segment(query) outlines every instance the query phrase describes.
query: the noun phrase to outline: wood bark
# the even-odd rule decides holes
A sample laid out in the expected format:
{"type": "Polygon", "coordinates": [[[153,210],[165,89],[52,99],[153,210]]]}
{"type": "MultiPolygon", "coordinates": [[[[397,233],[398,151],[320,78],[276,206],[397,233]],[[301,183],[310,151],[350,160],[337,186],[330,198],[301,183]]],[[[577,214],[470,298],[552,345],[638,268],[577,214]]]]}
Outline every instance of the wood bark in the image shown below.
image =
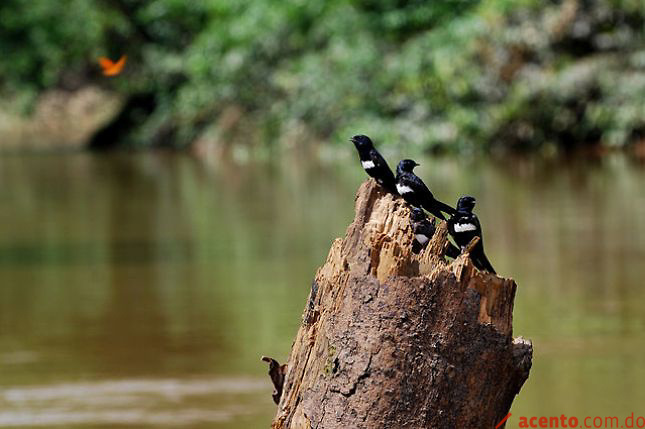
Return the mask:
{"type": "Polygon", "coordinates": [[[529,340],[512,337],[512,314],[516,285],[513,280],[478,271],[465,253],[448,263],[443,255],[448,241],[446,224],[442,221],[426,249],[417,255],[412,252],[413,235],[409,220],[409,209],[401,198],[387,193],[371,180],[361,185],[356,198],[356,216],[343,239],[334,240],[326,261],[317,272],[287,364],[277,414],[272,425],[273,429],[348,428],[494,428],[508,412],[515,396],[528,377],[532,356],[532,346],[529,340]]]}

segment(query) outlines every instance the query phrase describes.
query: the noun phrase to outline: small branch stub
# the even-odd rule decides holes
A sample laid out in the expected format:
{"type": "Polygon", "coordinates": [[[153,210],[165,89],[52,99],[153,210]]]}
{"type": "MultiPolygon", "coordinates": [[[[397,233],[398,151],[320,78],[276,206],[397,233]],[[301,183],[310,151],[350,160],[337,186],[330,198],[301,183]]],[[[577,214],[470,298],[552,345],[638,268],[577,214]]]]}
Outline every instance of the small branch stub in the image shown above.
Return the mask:
{"type": "Polygon", "coordinates": [[[286,371],[286,365],[280,365],[279,362],[272,358],[266,356],[262,356],[261,360],[269,363],[269,371],[268,373],[272,382],[274,386],[274,390],[272,394],[272,398],[277,405],[279,403],[283,388],[284,378],[286,371]]]}
{"type": "Polygon", "coordinates": [[[466,247],[464,253],[471,253],[472,251],[475,247],[480,241],[481,240],[479,236],[475,236],[466,247]]]}

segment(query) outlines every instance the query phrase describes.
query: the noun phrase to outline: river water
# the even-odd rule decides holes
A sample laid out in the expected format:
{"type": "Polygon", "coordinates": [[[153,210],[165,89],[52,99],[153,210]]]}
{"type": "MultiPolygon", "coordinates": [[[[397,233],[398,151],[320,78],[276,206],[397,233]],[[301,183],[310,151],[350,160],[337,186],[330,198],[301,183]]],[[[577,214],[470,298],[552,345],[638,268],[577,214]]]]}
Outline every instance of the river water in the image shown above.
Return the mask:
{"type": "MultiPolygon", "coordinates": [[[[316,268],[323,263],[332,240],[342,235],[353,216],[353,195],[365,176],[354,157],[321,163],[291,157],[276,163],[206,164],[184,155],[159,153],[2,155],[0,166],[0,427],[138,428],[142,427],[267,428],[275,410],[262,354],[286,360],[316,268]]],[[[499,273],[518,280],[514,332],[534,340],[535,354],[532,374],[512,407],[513,416],[610,416],[645,415],[645,168],[623,156],[611,156],[598,161],[551,162],[421,159],[418,172],[440,198],[452,204],[461,193],[478,197],[477,212],[484,227],[487,253],[499,273]]],[[[507,428],[517,427],[512,416],[507,428]]]]}

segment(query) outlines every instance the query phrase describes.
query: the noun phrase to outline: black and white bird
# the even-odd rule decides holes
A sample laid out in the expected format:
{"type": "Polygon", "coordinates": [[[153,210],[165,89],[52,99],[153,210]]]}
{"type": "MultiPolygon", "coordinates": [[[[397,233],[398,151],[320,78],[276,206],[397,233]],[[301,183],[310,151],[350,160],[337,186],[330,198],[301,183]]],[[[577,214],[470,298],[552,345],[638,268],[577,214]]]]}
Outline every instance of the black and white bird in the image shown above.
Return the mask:
{"type": "Polygon", "coordinates": [[[435,232],[436,228],[435,220],[430,221],[426,216],[425,212],[421,208],[413,207],[410,213],[410,219],[411,225],[415,238],[412,248],[414,253],[418,253],[425,248],[435,232]]]}
{"type": "Polygon", "coordinates": [[[396,194],[396,180],[392,171],[385,160],[374,147],[370,137],[363,135],[355,135],[350,140],[355,146],[359,154],[359,158],[362,166],[369,176],[375,179],[377,183],[391,192],[396,194]]]}
{"type": "Polygon", "coordinates": [[[478,269],[489,271],[490,273],[497,274],[484,253],[482,233],[480,223],[477,217],[473,212],[476,201],[474,197],[470,196],[462,196],[457,203],[457,211],[448,222],[448,230],[451,235],[462,252],[474,237],[479,237],[479,241],[471,251],[470,256],[473,263],[478,269]]]}
{"type": "Polygon", "coordinates": [[[410,159],[406,159],[399,162],[397,167],[396,184],[396,188],[398,192],[404,199],[409,204],[415,207],[421,207],[440,219],[446,220],[442,212],[453,215],[455,213],[455,209],[448,205],[440,201],[436,200],[431,192],[421,179],[413,173],[414,168],[419,165],[414,161],[410,159]]]}

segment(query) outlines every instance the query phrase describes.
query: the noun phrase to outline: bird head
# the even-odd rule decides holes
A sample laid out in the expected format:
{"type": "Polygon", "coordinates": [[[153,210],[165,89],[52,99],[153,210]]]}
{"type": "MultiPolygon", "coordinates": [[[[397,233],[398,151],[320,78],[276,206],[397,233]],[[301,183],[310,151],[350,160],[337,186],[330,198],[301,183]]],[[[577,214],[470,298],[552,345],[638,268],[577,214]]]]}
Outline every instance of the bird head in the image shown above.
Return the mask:
{"type": "Polygon", "coordinates": [[[410,159],[405,159],[400,161],[397,167],[397,171],[406,172],[411,172],[413,171],[415,167],[421,165],[410,159]]]}
{"type": "Polygon", "coordinates": [[[470,196],[464,196],[460,197],[457,203],[457,211],[473,212],[472,211],[475,206],[476,200],[474,197],[470,196]]]}
{"type": "Polygon", "coordinates": [[[426,215],[424,211],[421,208],[413,207],[410,213],[410,219],[414,222],[418,222],[422,221],[426,219],[426,215]]]}
{"type": "Polygon", "coordinates": [[[368,136],[364,135],[355,135],[349,140],[354,144],[357,149],[362,149],[369,148],[373,147],[373,144],[371,140],[368,136]]]}

